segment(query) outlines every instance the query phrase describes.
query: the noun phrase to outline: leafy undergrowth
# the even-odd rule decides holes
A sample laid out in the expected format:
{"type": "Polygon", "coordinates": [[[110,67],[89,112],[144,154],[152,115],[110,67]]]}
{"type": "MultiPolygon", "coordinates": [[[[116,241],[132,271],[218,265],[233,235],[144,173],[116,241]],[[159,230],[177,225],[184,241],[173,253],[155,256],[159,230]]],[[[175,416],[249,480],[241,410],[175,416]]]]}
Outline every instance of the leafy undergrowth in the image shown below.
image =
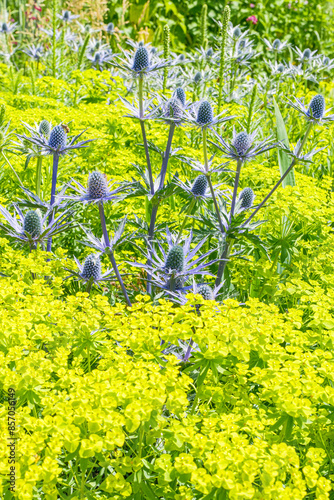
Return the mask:
{"type": "MultiPolygon", "coordinates": [[[[97,294],[91,297],[82,292],[65,296],[63,286],[65,258],[61,251],[53,261],[46,262],[46,255],[41,252],[27,256],[13,251],[4,238],[1,242],[1,270],[7,276],[1,279],[0,299],[1,343],[0,382],[4,396],[10,387],[15,388],[18,405],[16,413],[17,441],[17,499],[44,498],[168,498],[172,499],[213,498],[225,498],[225,492],[233,499],[257,498],[278,499],[329,498],[334,444],[334,369],[333,354],[334,340],[332,310],[333,290],[318,289],[318,297],[311,289],[294,282],[282,288],[280,294],[298,294],[300,304],[281,314],[275,305],[267,305],[251,298],[243,306],[231,298],[220,305],[191,295],[187,305],[176,308],[171,302],[162,300],[154,306],[142,295],[131,309],[121,304],[110,306],[108,297],[97,294]],[[191,364],[180,363],[174,355],[161,352],[166,346],[191,339],[197,344],[191,364]],[[195,402],[195,380],[198,388],[195,402]],[[200,410],[193,412],[198,402],[200,410]]],[[[6,435],[8,413],[4,405],[1,410],[1,434],[6,435]]],[[[4,439],[1,444],[3,478],[7,471],[6,444],[4,439]]],[[[1,497],[9,498],[3,479],[1,497]]]]}

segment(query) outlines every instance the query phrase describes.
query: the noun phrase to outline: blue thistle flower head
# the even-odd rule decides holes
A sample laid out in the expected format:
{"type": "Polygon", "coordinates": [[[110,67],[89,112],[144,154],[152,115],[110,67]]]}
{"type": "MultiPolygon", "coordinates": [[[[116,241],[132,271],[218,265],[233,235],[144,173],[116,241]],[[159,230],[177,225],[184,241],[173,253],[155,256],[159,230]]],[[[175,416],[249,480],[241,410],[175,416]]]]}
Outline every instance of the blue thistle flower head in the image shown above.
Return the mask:
{"type": "Polygon", "coordinates": [[[61,124],[54,127],[51,132],[50,135],[48,143],[49,146],[54,149],[61,149],[65,148],[67,140],[67,135],[63,125],[62,126],[61,124]]]}
{"type": "Polygon", "coordinates": [[[304,50],[303,55],[303,59],[309,60],[311,58],[311,54],[312,54],[310,49],[308,48],[304,50]]]}
{"type": "Polygon", "coordinates": [[[184,89],[180,87],[178,87],[174,92],[174,96],[177,97],[182,104],[182,106],[185,106],[186,100],[186,95],[184,89]]]}
{"type": "Polygon", "coordinates": [[[92,278],[96,281],[98,281],[101,277],[101,264],[100,260],[98,256],[93,254],[90,254],[85,260],[83,266],[82,274],[81,274],[83,278],[88,280],[92,278]]]}
{"type": "Polygon", "coordinates": [[[276,49],[276,50],[280,48],[281,44],[280,40],[279,39],[275,39],[272,45],[273,48],[276,49]]]}
{"type": "Polygon", "coordinates": [[[34,238],[40,236],[40,235],[42,231],[42,222],[40,217],[37,211],[31,210],[29,211],[28,211],[24,219],[23,229],[28,233],[34,238]]]}
{"type": "Polygon", "coordinates": [[[281,64],[278,64],[277,68],[277,72],[279,73],[283,73],[285,69],[285,68],[284,64],[280,63],[281,64]]]}
{"type": "Polygon", "coordinates": [[[205,193],[208,185],[208,181],[206,176],[204,175],[199,175],[195,180],[191,189],[191,192],[196,196],[204,196],[205,193]]]}
{"type": "Polygon", "coordinates": [[[139,46],[135,53],[134,57],[133,66],[133,70],[138,72],[143,70],[149,67],[149,54],[145,46],[139,46]]]}
{"type": "Polygon", "coordinates": [[[209,48],[206,53],[206,57],[209,58],[213,56],[213,52],[214,53],[212,48],[209,48]]]}
{"type": "Polygon", "coordinates": [[[329,64],[330,60],[330,58],[326,56],[323,60],[323,64],[326,66],[329,64]]]}
{"type": "Polygon", "coordinates": [[[211,105],[208,101],[203,101],[200,105],[198,109],[197,118],[196,120],[199,125],[205,125],[212,122],[213,120],[213,113],[211,105]]]}
{"type": "Polygon", "coordinates": [[[39,125],[39,133],[45,135],[45,136],[49,136],[51,131],[51,127],[49,122],[46,120],[42,120],[39,125]]]}
{"type": "Polygon", "coordinates": [[[252,143],[252,137],[244,131],[243,131],[239,133],[234,137],[232,144],[236,150],[239,156],[244,156],[248,149],[251,147],[252,143]]]}
{"type": "Polygon", "coordinates": [[[323,117],[325,110],[325,101],[324,97],[320,94],[319,94],[315,96],[311,100],[307,114],[309,116],[317,119],[321,119],[323,117]]]}
{"type": "Polygon", "coordinates": [[[88,195],[90,199],[98,199],[103,197],[108,194],[108,182],[106,176],[102,173],[98,171],[95,171],[89,174],[88,183],[88,195]]]}
{"type": "Polygon", "coordinates": [[[199,82],[201,79],[202,78],[201,73],[199,70],[195,75],[194,77],[194,81],[196,84],[199,83],[199,82]]]}
{"type": "Polygon", "coordinates": [[[254,200],[254,193],[252,189],[248,187],[246,187],[240,192],[239,199],[241,202],[240,208],[244,209],[248,209],[252,207],[254,200]]]}
{"type": "Polygon", "coordinates": [[[201,295],[205,300],[214,300],[214,295],[213,291],[209,285],[205,284],[201,284],[197,286],[197,293],[201,295]]]}
{"type": "Polygon", "coordinates": [[[165,264],[165,268],[168,269],[178,271],[178,272],[182,272],[184,267],[184,253],[183,248],[179,245],[174,245],[170,250],[167,256],[165,264]]]}
{"type": "Polygon", "coordinates": [[[8,30],[8,26],[6,22],[5,22],[3,23],[2,24],[2,32],[6,33],[8,30]]]}

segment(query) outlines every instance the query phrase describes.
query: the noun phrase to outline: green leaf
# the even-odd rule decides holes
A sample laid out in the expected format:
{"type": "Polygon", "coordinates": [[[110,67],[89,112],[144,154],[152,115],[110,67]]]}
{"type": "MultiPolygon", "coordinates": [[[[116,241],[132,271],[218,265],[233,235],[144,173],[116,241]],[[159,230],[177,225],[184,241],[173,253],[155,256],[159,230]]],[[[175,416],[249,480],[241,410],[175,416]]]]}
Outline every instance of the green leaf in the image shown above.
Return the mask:
{"type": "MultiPolygon", "coordinates": [[[[281,114],[277,104],[275,98],[273,99],[276,119],[277,140],[281,141],[289,148],[289,142],[284,121],[281,114]]],[[[287,153],[281,150],[278,150],[278,160],[279,164],[280,174],[282,176],[288,168],[290,164],[290,159],[287,153]]],[[[282,182],[283,187],[286,187],[287,185],[294,186],[296,185],[294,173],[293,168],[282,182]]]]}
{"type": "Polygon", "coordinates": [[[205,378],[210,367],[210,361],[208,360],[201,370],[201,371],[197,379],[197,387],[200,387],[204,381],[205,378]]]}

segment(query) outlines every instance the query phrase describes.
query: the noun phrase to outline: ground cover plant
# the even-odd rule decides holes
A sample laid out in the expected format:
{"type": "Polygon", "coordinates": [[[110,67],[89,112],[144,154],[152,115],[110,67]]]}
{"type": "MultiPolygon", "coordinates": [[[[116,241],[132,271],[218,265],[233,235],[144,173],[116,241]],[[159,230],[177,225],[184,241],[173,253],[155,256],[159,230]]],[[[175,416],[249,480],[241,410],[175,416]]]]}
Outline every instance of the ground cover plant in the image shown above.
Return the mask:
{"type": "MultiPolygon", "coordinates": [[[[199,13],[186,38],[198,45],[188,48],[182,36],[178,47],[175,22],[155,22],[154,45],[140,29],[139,19],[130,26],[121,20],[121,5],[110,3],[103,25],[81,22],[87,5],[71,9],[54,1],[46,5],[32,4],[36,19],[26,16],[20,2],[6,4],[1,25],[0,104],[0,353],[1,499],[13,499],[232,499],[334,499],[334,298],[333,103],[333,67],[330,46],[308,36],[292,31],[290,36],[272,37],[271,30],[255,32],[235,1],[216,12],[216,6],[195,3],[192,8],[199,13]]],[[[259,4],[260,12],[270,13],[271,6],[259,4]]]]}

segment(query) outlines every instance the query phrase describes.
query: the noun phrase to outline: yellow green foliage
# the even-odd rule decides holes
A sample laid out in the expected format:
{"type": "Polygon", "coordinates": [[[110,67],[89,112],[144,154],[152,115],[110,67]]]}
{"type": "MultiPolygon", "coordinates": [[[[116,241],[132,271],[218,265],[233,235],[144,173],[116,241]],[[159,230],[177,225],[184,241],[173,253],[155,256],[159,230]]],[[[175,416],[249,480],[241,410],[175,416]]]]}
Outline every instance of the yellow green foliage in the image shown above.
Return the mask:
{"type": "MultiPolygon", "coordinates": [[[[0,415],[1,434],[5,437],[7,430],[6,394],[10,387],[15,389],[18,405],[16,413],[17,447],[17,491],[15,499],[36,499],[38,490],[48,498],[69,495],[72,487],[79,496],[81,480],[85,483],[84,491],[94,491],[94,484],[99,480],[99,498],[132,498],[136,491],[152,490],[158,498],[201,498],[213,491],[228,491],[230,499],[303,499],[311,494],[318,499],[329,499],[330,478],[322,475],[323,463],[333,455],[334,362],[333,357],[334,323],[322,327],[304,320],[302,308],[292,308],[283,315],[276,307],[251,299],[243,306],[231,299],[219,306],[191,296],[187,305],[177,308],[165,300],[154,306],[142,295],[130,310],[120,304],[110,307],[107,297],[96,294],[90,299],[86,293],[64,296],[62,285],[64,258],[60,252],[56,259],[46,263],[43,253],[24,256],[10,248],[5,240],[1,240],[1,270],[10,277],[1,278],[0,299],[1,303],[0,382],[4,402],[0,415]],[[202,353],[195,353],[195,359],[203,358],[211,363],[206,379],[199,389],[200,413],[189,412],[194,396],[193,381],[173,355],[163,355],[161,341],[176,343],[178,339],[189,341],[192,336],[202,353]],[[191,305],[194,301],[203,302],[199,317],[191,305]]],[[[4,479],[8,467],[6,441],[1,442],[1,474],[4,479]]],[[[322,315],[330,315],[332,304],[328,301],[321,304],[322,315]]],[[[3,478],[2,495],[6,484],[3,478]]]]}
{"type": "MultiPolygon", "coordinates": [[[[14,388],[18,403],[16,411],[16,499],[25,500],[156,498],[183,500],[204,499],[229,500],[329,500],[334,478],[334,254],[332,177],[329,172],[320,175],[334,129],[332,125],[320,136],[322,151],[311,167],[297,166],[296,186],[278,190],[258,217],[267,221],[257,231],[270,248],[270,255],[257,255],[249,242],[249,259],[231,261],[230,272],[239,297],[219,304],[190,295],[186,305],[178,307],[163,299],[154,304],[140,292],[131,309],[110,300],[109,290],[88,295],[78,285],[76,294],[65,279],[74,265],[60,247],[49,262],[43,251],[27,254],[10,246],[6,239],[0,239],[0,385],[1,392],[0,435],[8,437],[8,388],[14,388]],[[181,363],[167,348],[194,340],[192,363],[181,363]]],[[[76,75],[76,85],[44,77],[35,82],[37,95],[28,95],[31,83],[23,76],[18,92],[0,92],[0,103],[6,102],[8,116],[15,131],[23,133],[22,121],[32,125],[44,119],[69,123],[73,134],[87,128],[84,138],[98,139],[89,149],[60,160],[59,185],[74,178],[86,185],[89,172],[99,169],[115,180],[130,180],[134,173],[133,163],[143,163],[144,153],[137,145],[140,141],[138,124],[122,117],[126,112],[117,101],[117,83],[111,82],[109,73],[90,70],[76,75]]],[[[259,202],[279,178],[276,153],[272,152],[243,168],[240,188],[251,186],[259,202]]],[[[143,199],[133,199],[106,207],[108,225],[123,214],[145,217],[145,204],[143,199]]],[[[4,163],[0,194],[2,204],[8,204],[22,194],[9,166],[4,163]]],[[[6,439],[0,441],[0,497],[7,500],[8,451],[6,439]]],[[[34,159],[25,170],[23,157],[12,154],[9,159],[24,183],[34,188],[34,159]]],[[[182,155],[197,157],[201,154],[182,129],[176,130],[174,147],[183,146],[182,155]]],[[[159,213],[159,222],[180,221],[181,202],[176,199],[174,208],[166,202],[159,213]]],[[[148,135],[159,148],[165,148],[166,126],[162,124],[148,125],[148,135]]],[[[45,159],[43,193],[50,191],[51,159],[45,159]]],[[[83,220],[98,228],[95,207],[81,213],[83,220]]],[[[194,175],[174,158],[173,168],[183,180],[194,175]]],[[[117,249],[117,262],[139,259],[137,253],[117,249]]],[[[75,229],[61,241],[63,248],[74,249],[75,229]]],[[[2,65],[0,76],[10,88],[10,76],[2,65]]],[[[157,174],[162,161],[157,154],[152,165],[157,174]]],[[[230,113],[245,114],[239,106],[229,105],[230,113]]],[[[124,282],[137,285],[137,276],[127,276],[124,282]]],[[[316,143],[318,129],[309,140],[316,143]]],[[[121,264],[130,273],[131,265],[121,264]]],[[[291,124],[293,113],[286,118],[291,124]]]]}

